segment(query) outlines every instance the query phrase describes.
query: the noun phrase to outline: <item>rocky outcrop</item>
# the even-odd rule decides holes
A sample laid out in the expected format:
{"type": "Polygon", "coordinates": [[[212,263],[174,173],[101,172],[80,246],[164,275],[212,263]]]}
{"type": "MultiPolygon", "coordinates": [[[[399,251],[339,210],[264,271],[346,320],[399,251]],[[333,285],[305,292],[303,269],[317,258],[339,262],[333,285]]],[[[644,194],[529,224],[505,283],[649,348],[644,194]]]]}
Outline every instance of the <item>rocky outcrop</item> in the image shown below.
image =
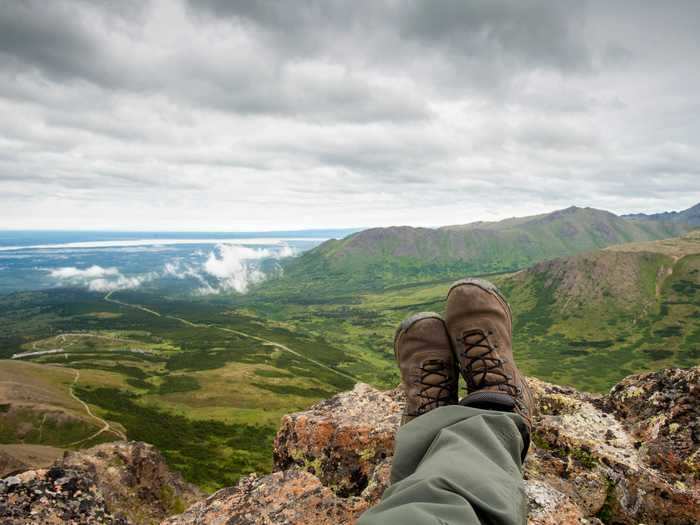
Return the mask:
{"type": "Polygon", "coordinates": [[[163,457],[153,446],[136,442],[117,442],[100,445],[80,452],[69,452],[50,469],[29,470],[15,476],[8,477],[0,481],[0,523],[11,525],[38,523],[123,524],[144,525],[158,523],[168,516],[182,511],[204,496],[199,490],[183,481],[181,477],[169,470],[163,457]]]}
{"type": "MultiPolygon", "coordinates": [[[[600,518],[605,522],[632,524],[643,523],[697,523],[700,519],[700,480],[691,472],[681,473],[669,465],[651,463],[645,449],[645,443],[634,431],[635,426],[653,425],[650,420],[658,417],[661,406],[652,409],[647,406],[654,403],[654,395],[669,401],[669,421],[686,412],[675,410],[687,402],[688,389],[658,379],[673,373],[681,383],[695,382],[695,405],[700,402],[698,386],[698,369],[666,371],[631,377],[614,387],[607,397],[595,397],[535,380],[531,381],[541,411],[533,438],[535,445],[525,464],[527,484],[542,483],[561,494],[578,508],[583,516],[600,518]],[[634,406],[634,395],[623,401],[620,391],[633,392],[641,385],[647,386],[643,412],[634,406]]],[[[698,439],[690,448],[696,455],[700,444],[698,439]]],[[[537,508],[537,503],[531,499],[531,508],[537,508]]]]}
{"type": "MultiPolygon", "coordinates": [[[[12,525],[35,523],[116,524],[211,525],[352,524],[363,511],[377,502],[388,485],[395,437],[402,408],[402,394],[398,390],[382,392],[360,383],[352,390],[320,403],[306,411],[284,417],[274,445],[275,472],[265,476],[249,475],[233,487],[223,489],[205,499],[197,490],[169,471],[160,455],[151,445],[119,442],[68,454],[50,469],[31,470],[0,480],[0,523],[12,525]]],[[[526,492],[529,499],[531,525],[578,524],[700,524],[700,367],[687,370],[674,369],[628,377],[602,397],[530,379],[539,409],[532,446],[525,465],[526,492]]]]}
{"type": "Polygon", "coordinates": [[[138,442],[116,442],[96,446],[86,451],[68,453],[60,463],[65,467],[86,470],[95,476],[98,489],[104,497],[109,508],[126,516],[134,524],[158,523],[167,516],[181,512],[203,496],[202,492],[191,484],[185,482],[180,475],[171,471],[159,451],[151,445],[138,442]]]}
{"type": "Polygon", "coordinates": [[[697,446],[700,441],[700,367],[690,370],[668,369],[656,373],[627,378],[614,387],[606,399],[607,404],[605,408],[621,419],[634,439],[644,460],[654,468],[662,470],[671,482],[682,484],[687,477],[700,477],[700,454],[697,446]]]}
{"type": "Polygon", "coordinates": [[[88,524],[129,525],[128,520],[113,515],[109,510],[104,499],[97,489],[94,478],[88,472],[56,467],[50,469],[32,470],[0,480],[0,523],[6,525],[49,524],[88,524]]]}
{"type": "MultiPolygon", "coordinates": [[[[700,442],[700,368],[668,370],[626,378],[605,396],[593,396],[536,380],[530,380],[541,412],[536,421],[532,447],[525,465],[526,488],[530,506],[529,524],[688,524],[700,522],[700,472],[698,465],[700,442]]],[[[381,392],[360,383],[353,390],[323,402],[306,411],[284,417],[275,442],[274,459],[277,472],[267,476],[246,478],[235,487],[223,490],[190,508],[185,514],[168,519],[167,525],[242,523],[247,524],[270,524],[353,523],[366,508],[376,503],[388,485],[394,437],[400,421],[401,395],[398,391],[381,392]]]]}
{"type": "Polygon", "coordinates": [[[355,517],[368,507],[369,502],[359,497],[341,498],[335,494],[314,475],[302,470],[293,469],[274,473],[268,476],[260,477],[253,475],[243,479],[235,487],[223,489],[204,501],[193,506],[183,514],[169,519],[162,525],[179,525],[183,524],[214,525],[232,524],[241,525],[266,524],[295,524],[334,525],[353,522],[355,517]]]}
{"type": "Polygon", "coordinates": [[[402,409],[402,393],[398,390],[381,392],[365,384],[357,384],[351,392],[343,393],[320,403],[306,411],[285,416],[275,439],[273,458],[276,471],[294,468],[302,469],[317,476],[323,484],[340,496],[359,495],[368,485],[377,465],[393,454],[395,434],[400,422],[402,409]]]}

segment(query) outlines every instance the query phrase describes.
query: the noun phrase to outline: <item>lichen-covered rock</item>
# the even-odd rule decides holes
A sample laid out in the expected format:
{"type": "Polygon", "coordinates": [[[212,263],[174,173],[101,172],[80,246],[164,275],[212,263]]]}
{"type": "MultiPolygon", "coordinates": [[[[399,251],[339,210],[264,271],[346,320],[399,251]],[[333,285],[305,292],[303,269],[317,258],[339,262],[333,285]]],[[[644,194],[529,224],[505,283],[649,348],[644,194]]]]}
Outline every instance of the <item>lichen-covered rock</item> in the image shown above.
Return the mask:
{"type": "Polygon", "coordinates": [[[323,484],[341,496],[359,495],[367,486],[376,465],[393,454],[395,433],[399,427],[402,409],[401,394],[398,390],[382,392],[359,382],[352,391],[338,395],[320,403],[306,411],[285,416],[275,440],[273,457],[276,470],[299,468],[317,476],[323,484]]]}
{"type": "MultiPolygon", "coordinates": [[[[529,499],[530,525],[568,524],[700,524],[697,458],[700,445],[698,387],[699,368],[687,370],[670,370],[626,378],[606,396],[595,396],[536,380],[530,380],[539,410],[530,454],[525,464],[526,491],[529,499]]],[[[398,390],[382,393],[366,385],[357,385],[354,390],[323,402],[306,411],[285,417],[275,443],[275,466],[283,471],[261,478],[248,478],[237,487],[220,492],[167,523],[174,525],[236,523],[288,524],[293,523],[353,523],[364,509],[376,503],[389,483],[394,438],[399,422],[403,395],[398,390]]]]}
{"type": "Polygon", "coordinates": [[[580,523],[584,516],[581,510],[569,497],[555,489],[546,483],[541,481],[528,481],[525,487],[529,502],[529,525],[559,525],[565,523],[569,524],[580,523]]]}
{"type": "MultiPolygon", "coordinates": [[[[577,393],[536,380],[531,381],[541,412],[536,424],[533,440],[535,444],[526,464],[526,478],[542,481],[571,498],[587,516],[601,515],[616,523],[700,523],[700,500],[696,478],[691,471],[659,469],[660,462],[650,462],[643,442],[654,437],[640,431],[653,426],[648,420],[659,418],[660,410],[686,417],[693,409],[688,407],[688,398],[697,382],[698,368],[689,370],[671,370],[627,378],[613,389],[608,396],[600,397],[577,393]],[[666,403],[655,401],[653,394],[666,403]],[[665,381],[658,378],[674,378],[665,381]]],[[[687,434],[678,433],[679,442],[665,441],[661,448],[670,453],[680,447],[691,457],[697,453],[700,443],[687,434]]],[[[668,415],[669,425],[674,416],[668,415]]]]}
{"type": "Polygon", "coordinates": [[[390,482],[391,464],[392,458],[388,457],[377,465],[376,466],[373,471],[367,486],[361,494],[361,495],[368,503],[371,506],[379,502],[386,488],[389,486],[390,482]]]}
{"type": "Polygon", "coordinates": [[[677,482],[684,483],[689,474],[696,484],[700,481],[700,452],[698,446],[700,442],[700,367],[689,370],[669,369],[656,372],[627,378],[613,388],[606,400],[606,408],[612,411],[622,422],[639,445],[639,452],[652,467],[663,471],[664,475],[677,482]]]}
{"type": "Polygon", "coordinates": [[[202,502],[194,505],[183,514],[166,520],[162,525],[223,525],[227,524],[246,525],[271,525],[275,524],[296,525],[334,525],[354,522],[361,512],[368,508],[368,502],[360,497],[341,498],[325,487],[317,477],[307,472],[298,470],[289,470],[262,477],[252,475],[243,479],[234,487],[220,490],[202,502]]]}
{"type": "Polygon", "coordinates": [[[99,445],[83,451],[67,453],[59,463],[62,467],[88,471],[96,481],[97,486],[112,512],[127,516],[134,524],[143,524],[158,523],[166,517],[181,512],[204,495],[199,489],[184,481],[180,475],[170,470],[160,452],[154,446],[141,442],[115,442],[99,445]]]}
{"type": "Polygon", "coordinates": [[[181,512],[204,495],[199,490],[183,481],[180,475],[170,471],[161,455],[153,446],[137,442],[115,442],[101,445],[78,452],[68,452],[49,469],[28,470],[17,475],[0,480],[0,523],[9,525],[40,524],[92,524],[147,525],[159,523],[165,517],[181,512]]]}
{"type": "Polygon", "coordinates": [[[127,518],[114,516],[109,510],[103,497],[97,488],[94,477],[84,471],[54,467],[50,469],[32,470],[0,480],[0,522],[4,525],[23,525],[36,524],[57,525],[62,524],[131,525],[127,518]]]}

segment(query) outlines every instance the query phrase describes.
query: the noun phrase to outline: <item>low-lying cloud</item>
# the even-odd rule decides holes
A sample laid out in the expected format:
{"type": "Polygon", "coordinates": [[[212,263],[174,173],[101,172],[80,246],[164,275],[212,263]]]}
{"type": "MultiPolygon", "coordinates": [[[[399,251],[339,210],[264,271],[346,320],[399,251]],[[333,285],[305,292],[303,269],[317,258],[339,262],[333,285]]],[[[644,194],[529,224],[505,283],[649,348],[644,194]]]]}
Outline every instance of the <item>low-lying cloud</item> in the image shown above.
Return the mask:
{"type": "Polygon", "coordinates": [[[271,273],[281,273],[281,268],[275,265],[273,270],[264,270],[261,263],[265,260],[275,260],[295,255],[294,249],[287,245],[271,248],[252,248],[228,244],[220,244],[207,254],[204,261],[196,264],[179,260],[166,263],[163,272],[164,276],[168,276],[180,279],[192,278],[200,284],[197,293],[206,294],[234,291],[240,293],[247,293],[252,285],[257,284],[269,277],[271,273]]]}
{"type": "Polygon", "coordinates": [[[204,271],[218,279],[224,289],[234,290],[240,293],[246,293],[249,285],[258,283],[265,279],[265,274],[252,262],[272,255],[269,250],[256,250],[240,246],[226,245],[217,246],[218,253],[211,252],[204,265],[204,271]]]}
{"type": "Polygon", "coordinates": [[[115,267],[109,267],[105,268],[98,265],[93,265],[85,269],[80,269],[76,267],[65,267],[54,269],[49,271],[49,276],[57,280],[58,284],[66,286],[79,286],[84,287],[91,291],[106,292],[123,289],[135,288],[155,278],[157,274],[151,273],[141,275],[125,276],[115,267]]]}
{"type": "Polygon", "coordinates": [[[177,258],[165,263],[162,270],[132,275],[125,275],[116,267],[106,267],[94,265],[82,269],[74,266],[56,268],[49,270],[49,275],[59,286],[75,286],[84,287],[91,291],[102,292],[136,288],[145,283],[164,278],[194,281],[194,292],[203,295],[230,292],[247,293],[252,285],[258,284],[273,275],[279,275],[283,269],[273,261],[296,255],[294,248],[284,244],[267,248],[257,248],[221,243],[209,252],[195,251],[191,259],[177,258]]]}

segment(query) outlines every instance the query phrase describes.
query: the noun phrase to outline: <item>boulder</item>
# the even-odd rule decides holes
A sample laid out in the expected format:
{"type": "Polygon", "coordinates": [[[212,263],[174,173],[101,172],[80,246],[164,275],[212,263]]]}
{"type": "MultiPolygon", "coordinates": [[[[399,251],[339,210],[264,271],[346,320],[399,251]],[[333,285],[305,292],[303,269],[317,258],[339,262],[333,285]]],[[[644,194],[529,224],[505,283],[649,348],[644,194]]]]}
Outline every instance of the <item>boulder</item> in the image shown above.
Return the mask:
{"type": "Polygon", "coordinates": [[[159,523],[163,518],[181,512],[205,495],[197,488],[184,481],[179,474],[171,471],[162,455],[154,446],[140,442],[126,442],[120,441],[100,445],[78,452],[68,452],[59,464],[64,467],[89,472],[96,481],[97,487],[111,511],[127,517],[135,524],[159,523]]]}
{"type": "Polygon", "coordinates": [[[400,423],[402,409],[402,394],[399,389],[386,392],[379,391],[366,384],[358,383],[352,391],[340,394],[328,400],[323,401],[306,411],[284,416],[274,444],[273,458],[275,470],[300,469],[315,475],[327,486],[340,496],[359,495],[367,486],[377,465],[393,454],[395,435],[400,423]]]}
{"type": "Polygon", "coordinates": [[[166,520],[162,525],[223,525],[227,524],[248,525],[296,524],[333,525],[353,522],[357,515],[368,507],[367,501],[359,497],[341,498],[325,487],[317,477],[302,470],[288,470],[261,477],[252,475],[243,479],[234,487],[220,490],[202,502],[194,505],[183,514],[166,520]]]}
{"type": "Polygon", "coordinates": [[[86,524],[147,525],[159,523],[168,516],[179,513],[204,496],[197,488],[183,481],[180,475],[169,470],[163,457],[153,446],[138,442],[113,442],[77,452],[68,452],[50,468],[29,470],[0,480],[0,523],[10,525],[23,525],[32,523],[53,524],[86,524]]]}
{"type": "Polygon", "coordinates": [[[85,471],[55,467],[48,469],[31,470],[0,480],[0,524],[11,525],[44,524],[48,525],[73,524],[130,525],[128,519],[112,514],[97,487],[94,477],[85,471]]]}

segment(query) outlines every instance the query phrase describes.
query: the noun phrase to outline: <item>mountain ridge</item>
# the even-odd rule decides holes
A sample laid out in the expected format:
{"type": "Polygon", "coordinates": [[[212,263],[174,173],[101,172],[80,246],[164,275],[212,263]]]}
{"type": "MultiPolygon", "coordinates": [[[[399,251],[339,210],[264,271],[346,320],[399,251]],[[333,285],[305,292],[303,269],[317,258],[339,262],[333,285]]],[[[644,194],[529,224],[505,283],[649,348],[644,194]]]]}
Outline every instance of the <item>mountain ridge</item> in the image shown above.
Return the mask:
{"type": "Polygon", "coordinates": [[[572,206],[549,213],[490,222],[479,222],[435,228],[416,228],[408,226],[373,228],[352,234],[342,239],[332,239],[286,263],[282,281],[296,280],[313,284],[335,280],[342,288],[376,288],[391,284],[440,278],[458,277],[465,274],[494,273],[517,270],[541,261],[624,243],[646,241],[678,236],[690,230],[691,226],[681,222],[625,219],[605,210],[572,206]]]}
{"type": "Polygon", "coordinates": [[[686,223],[695,226],[700,226],[700,203],[699,203],[687,209],[679,211],[674,211],[649,214],[640,213],[623,215],[622,217],[637,220],[651,220],[671,222],[677,222],[686,223]]]}

